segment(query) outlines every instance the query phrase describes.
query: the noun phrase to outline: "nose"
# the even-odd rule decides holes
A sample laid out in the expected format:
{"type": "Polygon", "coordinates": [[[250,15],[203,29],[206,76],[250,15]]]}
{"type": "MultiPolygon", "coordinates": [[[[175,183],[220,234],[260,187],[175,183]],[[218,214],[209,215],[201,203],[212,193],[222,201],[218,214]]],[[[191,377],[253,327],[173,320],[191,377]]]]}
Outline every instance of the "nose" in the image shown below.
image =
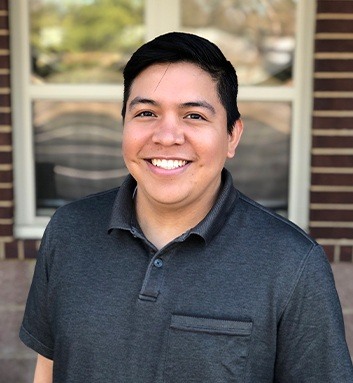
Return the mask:
{"type": "Polygon", "coordinates": [[[180,122],[178,122],[177,119],[170,117],[165,117],[159,121],[153,133],[152,140],[155,144],[160,144],[164,146],[180,145],[185,142],[184,132],[180,122]]]}

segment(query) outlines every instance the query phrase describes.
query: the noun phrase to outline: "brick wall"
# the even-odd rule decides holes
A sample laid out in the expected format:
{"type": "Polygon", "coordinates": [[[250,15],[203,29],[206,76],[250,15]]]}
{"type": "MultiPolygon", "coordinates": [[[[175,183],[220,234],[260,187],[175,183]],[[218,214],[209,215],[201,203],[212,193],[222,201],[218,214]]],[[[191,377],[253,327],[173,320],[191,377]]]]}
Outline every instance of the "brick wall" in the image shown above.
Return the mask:
{"type": "Polygon", "coordinates": [[[315,46],[314,101],[313,122],[312,167],[310,218],[310,232],[324,246],[331,261],[352,261],[353,243],[353,1],[325,1],[319,0],[317,6],[315,46]]]}
{"type": "Polygon", "coordinates": [[[33,240],[17,241],[13,238],[14,210],[14,206],[13,195],[14,191],[13,178],[13,154],[12,137],[11,114],[10,74],[10,58],[8,0],[0,0],[0,259],[9,258],[15,258],[19,259],[30,258],[35,258],[38,242],[33,240]]]}

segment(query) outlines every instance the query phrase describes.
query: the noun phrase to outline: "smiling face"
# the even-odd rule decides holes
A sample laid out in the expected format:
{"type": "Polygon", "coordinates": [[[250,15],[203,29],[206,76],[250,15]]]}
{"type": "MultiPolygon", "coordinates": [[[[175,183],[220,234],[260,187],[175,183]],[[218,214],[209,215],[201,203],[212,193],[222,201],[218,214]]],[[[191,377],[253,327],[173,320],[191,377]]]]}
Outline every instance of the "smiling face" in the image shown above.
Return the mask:
{"type": "Polygon", "coordinates": [[[226,112],[219,99],[215,82],[208,73],[192,63],[174,63],[170,64],[156,64],[149,67],[139,74],[133,82],[128,100],[124,122],[123,141],[123,155],[128,170],[136,180],[138,185],[137,200],[139,210],[167,209],[171,211],[198,212],[205,216],[213,204],[221,184],[221,171],[227,158],[233,157],[242,131],[241,120],[236,121],[232,135],[227,134],[227,121],[226,112]]]}

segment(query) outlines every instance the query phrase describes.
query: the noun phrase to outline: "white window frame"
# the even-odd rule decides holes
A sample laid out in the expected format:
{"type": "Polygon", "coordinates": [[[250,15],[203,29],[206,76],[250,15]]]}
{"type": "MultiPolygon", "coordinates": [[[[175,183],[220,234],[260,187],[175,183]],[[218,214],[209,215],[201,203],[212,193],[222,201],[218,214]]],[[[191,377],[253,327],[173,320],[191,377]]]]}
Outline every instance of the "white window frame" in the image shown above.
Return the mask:
{"type": "MultiPolygon", "coordinates": [[[[28,1],[11,0],[10,5],[12,102],[12,111],[14,150],[15,192],[15,238],[41,238],[50,217],[36,217],[35,177],[34,172],[34,152],[32,132],[32,114],[31,107],[32,101],[39,99],[50,100],[70,100],[74,101],[91,100],[121,102],[123,93],[122,85],[58,85],[54,84],[38,85],[30,84],[29,17],[28,1]]],[[[239,88],[239,101],[289,102],[292,106],[292,124],[290,153],[288,218],[306,230],[308,226],[310,178],[311,130],[312,100],[313,52],[316,0],[297,0],[297,29],[294,68],[294,87],[257,87],[245,86],[239,88]]],[[[175,0],[146,0],[145,26],[147,40],[166,32],[180,29],[180,2],[175,0]]]]}

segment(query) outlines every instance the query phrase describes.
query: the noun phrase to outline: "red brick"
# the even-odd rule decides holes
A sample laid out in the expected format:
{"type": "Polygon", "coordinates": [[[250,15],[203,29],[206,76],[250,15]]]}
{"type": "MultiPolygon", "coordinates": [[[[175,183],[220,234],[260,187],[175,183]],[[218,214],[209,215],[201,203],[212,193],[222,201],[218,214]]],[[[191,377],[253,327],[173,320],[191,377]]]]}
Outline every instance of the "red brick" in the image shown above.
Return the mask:
{"type": "Polygon", "coordinates": [[[4,55],[6,56],[0,56],[0,67],[1,69],[5,69],[10,68],[10,60],[9,55],[4,55]]]}
{"type": "Polygon", "coordinates": [[[310,220],[313,221],[342,221],[353,222],[353,210],[327,210],[323,209],[321,210],[311,210],[310,213],[310,220]]]}
{"type": "Polygon", "coordinates": [[[342,60],[338,59],[332,60],[320,59],[316,59],[315,62],[315,72],[351,72],[353,67],[353,60],[342,60]]]}
{"type": "Polygon", "coordinates": [[[8,17],[6,16],[0,16],[0,29],[4,30],[8,30],[9,28],[9,24],[8,17]]]}
{"type": "Polygon", "coordinates": [[[24,244],[25,258],[28,259],[36,259],[37,255],[36,241],[34,240],[26,240],[25,242],[24,240],[24,244]]]}
{"type": "Polygon", "coordinates": [[[0,49],[8,50],[9,48],[9,36],[1,36],[0,34],[0,49]]]}
{"type": "Polygon", "coordinates": [[[352,186],[353,184],[353,178],[352,174],[324,174],[314,173],[311,177],[311,181],[312,185],[316,185],[341,186],[352,186]]]}
{"type": "Polygon", "coordinates": [[[329,227],[327,228],[310,228],[310,232],[313,237],[316,238],[323,238],[340,239],[344,238],[348,239],[352,239],[353,237],[353,228],[337,228],[329,227]]]}
{"type": "Polygon", "coordinates": [[[3,219],[9,219],[13,218],[14,213],[13,208],[14,207],[0,207],[0,218],[3,219]]]}
{"type": "MultiPolygon", "coordinates": [[[[11,114],[9,113],[1,113],[0,111],[0,125],[11,125],[11,114]]],[[[1,59],[0,61],[1,63],[1,59]]]]}
{"type": "Polygon", "coordinates": [[[8,10],[9,6],[8,8],[8,0],[0,0],[0,10],[8,10]]]}
{"type": "Polygon", "coordinates": [[[353,147],[353,136],[314,136],[312,140],[312,147],[317,148],[317,147],[326,148],[349,148],[353,147]]]}
{"type": "Polygon", "coordinates": [[[352,246],[341,246],[340,249],[340,261],[345,262],[352,262],[352,255],[353,251],[352,246]]]}
{"type": "Polygon", "coordinates": [[[342,0],[318,0],[317,3],[317,13],[353,13],[353,3],[352,1],[342,0]]]}
{"type": "Polygon", "coordinates": [[[13,234],[13,225],[9,224],[5,224],[5,225],[0,224],[0,237],[3,236],[12,236],[13,234]]]}
{"type": "Polygon", "coordinates": [[[10,76],[8,75],[0,75],[0,88],[10,88],[10,76]]]}
{"type": "MultiPolygon", "coordinates": [[[[314,82],[314,87],[315,91],[353,91],[353,79],[315,79],[314,82]]],[[[353,46],[352,49],[353,51],[353,46]]]]}
{"type": "Polygon", "coordinates": [[[11,145],[12,143],[12,137],[11,133],[0,133],[0,145],[11,145]]]}
{"type": "Polygon", "coordinates": [[[341,204],[352,204],[353,202],[353,193],[347,192],[312,192],[311,191],[310,196],[311,203],[327,203],[336,204],[334,203],[341,204]]]}
{"type": "Polygon", "coordinates": [[[313,120],[313,129],[337,129],[338,131],[342,129],[352,129],[353,131],[353,117],[314,117],[313,120]]]}
{"type": "MultiPolygon", "coordinates": [[[[318,19],[316,23],[316,33],[352,33],[353,31],[353,23],[349,20],[322,19],[318,19]]],[[[328,49],[329,52],[332,49],[328,49]]],[[[322,41],[326,41],[328,40],[324,40],[322,41]]],[[[320,41],[322,40],[317,40],[320,41]]]]}
{"type": "Polygon", "coordinates": [[[0,194],[1,196],[0,200],[5,201],[13,201],[13,189],[0,189],[0,194]]]}
{"type": "Polygon", "coordinates": [[[346,110],[351,110],[353,102],[353,99],[349,98],[315,98],[314,101],[314,110],[346,110]]]}
{"type": "Polygon", "coordinates": [[[14,242],[6,243],[5,244],[5,258],[8,259],[17,259],[18,257],[18,248],[17,241],[12,241],[14,242]]]}
{"type": "MultiPolygon", "coordinates": [[[[315,45],[315,53],[322,52],[353,52],[353,40],[345,40],[341,39],[333,40],[335,39],[330,40],[326,40],[322,39],[323,40],[316,40],[315,45]]],[[[339,30],[333,30],[336,32],[349,32],[349,31],[353,32],[353,24],[351,20],[345,21],[340,20],[339,22],[335,21],[336,24],[340,26],[339,30]],[[350,25],[350,29],[342,30],[342,24],[350,25]]],[[[326,29],[325,32],[329,32],[326,29]]]]}
{"type": "Polygon", "coordinates": [[[11,103],[10,95],[8,94],[1,94],[0,97],[0,106],[3,107],[10,107],[11,103]]]}
{"type": "Polygon", "coordinates": [[[0,150],[0,163],[3,164],[11,164],[12,162],[12,153],[10,152],[1,152],[0,150]]]}
{"type": "Polygon", "coordinates": [[[0,182],[3,183],[9,183],[13,181],[13,175],[12,170],[8,171],[0,171],[0,182]]]}
{"type": "Polygon", "coordinates": [[[353,155],[329,155],[331,156],[325,155],[313,155],[312,158],[312,166],[317,167],[353,167],[353,155]]]}

